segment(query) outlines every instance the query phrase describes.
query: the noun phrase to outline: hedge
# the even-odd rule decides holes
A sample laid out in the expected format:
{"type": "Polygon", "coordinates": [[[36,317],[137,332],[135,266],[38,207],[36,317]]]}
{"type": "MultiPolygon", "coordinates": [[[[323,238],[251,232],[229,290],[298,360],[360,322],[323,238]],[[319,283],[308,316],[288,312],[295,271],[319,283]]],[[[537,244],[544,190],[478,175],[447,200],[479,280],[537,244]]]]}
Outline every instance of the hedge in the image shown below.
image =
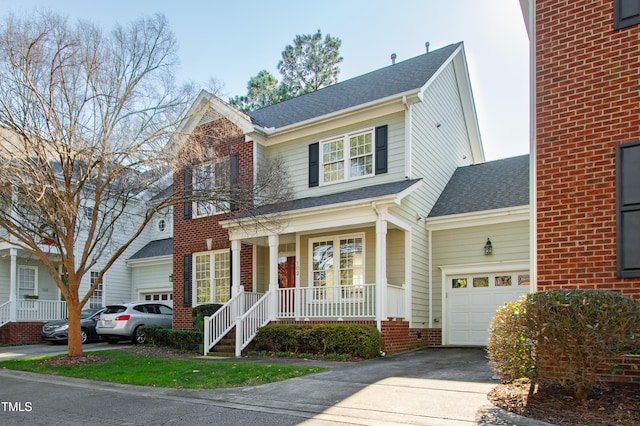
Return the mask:
{"type": "Polygon", "coordinates": [[[342,324],[271,324],[259,329],[253,343],[253,348],[258,351],[301,353],[307,353],[325,356],[333,354],[364,358],[373,358],[379,355],[382,343],[381,335],[375,327],[368,325],[344,323],[342,324]]]}

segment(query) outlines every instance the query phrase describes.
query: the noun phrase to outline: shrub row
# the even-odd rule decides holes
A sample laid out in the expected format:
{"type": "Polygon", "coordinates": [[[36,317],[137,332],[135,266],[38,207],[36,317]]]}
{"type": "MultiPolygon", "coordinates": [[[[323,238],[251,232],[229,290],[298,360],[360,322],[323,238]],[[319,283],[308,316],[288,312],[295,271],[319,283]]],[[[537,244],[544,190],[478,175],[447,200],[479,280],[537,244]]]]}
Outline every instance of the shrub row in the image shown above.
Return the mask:
{"type": "Polygon", "coordinates": [[[222,304],[204,304],[193,307],[192,312],[192,320],[193,328],[198,331],[204,331],[204,318],[207,316],[211,316],[223,306],[222,304]]]}
{"type": "Polygon", "coordinates": [[[573,290],[554,290],[526,295],[515,302],[509,303],[498,309],[490,327],[488,350],[490,361],[496,373],[504,381],[510,382],[522,378],[551,380],[574,390],[577,398],[584,399],[589,395],[598,380],[598,369],[615,358],[640,349],[640,301],[615,292],[577,289],[573,290]]]}
{"type": "Polygon", "coordinates": [[[155,325],[145,325],[141,327],[141,331],[146,335],[148,343],[160,346],[163,346],[183,351],[192,352],[198,352],[203,342],[203,336],[202,332],[194,330],[184,330],[163,328],[155,325]]]}
{"type": "Polygon", "coordinates": [[[308,325],[294,324],[273,324],[260,328],[254,340],[253,348],[258,351],[301,353],[306,353],[322,355],[347,355],[363,358],[373,358],[379,355],[382,343],[380,332],[375,327],[368,325],[344,323],[346,324],[312,324],[308,325]]]}

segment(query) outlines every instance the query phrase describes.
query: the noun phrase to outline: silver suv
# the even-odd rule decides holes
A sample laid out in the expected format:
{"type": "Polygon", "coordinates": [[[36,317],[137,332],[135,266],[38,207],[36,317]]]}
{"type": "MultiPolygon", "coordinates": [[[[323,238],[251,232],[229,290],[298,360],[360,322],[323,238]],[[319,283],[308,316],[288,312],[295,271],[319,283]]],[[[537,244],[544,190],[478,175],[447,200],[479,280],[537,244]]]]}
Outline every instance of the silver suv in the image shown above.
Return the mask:
{"type": "Polygon", "coordinates": [[[96,333],[111,344],[117,343],[121,340],[126,340],[130,339],[133,343],[146,343],[146,337],[140,330],[140,326],[145,325],[156,325],[167,328],[172,328],[172,308],[166,305],[155,302],[144,301],[142,302],[134,302],[116,305],[108,305],[105,310],[101,315],[96,327],[96,333]]]}

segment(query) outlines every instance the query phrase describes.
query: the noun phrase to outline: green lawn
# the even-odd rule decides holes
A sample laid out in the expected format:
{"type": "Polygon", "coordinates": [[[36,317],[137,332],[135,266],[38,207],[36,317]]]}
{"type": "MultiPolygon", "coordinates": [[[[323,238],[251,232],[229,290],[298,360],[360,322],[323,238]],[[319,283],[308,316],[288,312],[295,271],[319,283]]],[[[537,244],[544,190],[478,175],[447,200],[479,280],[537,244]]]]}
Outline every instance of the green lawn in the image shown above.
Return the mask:
{"type": "Polygon", "coordinates": [[[50,365],[45,363],[49,358],[14,360],[0,362],[0,368],[26,371],[125,384],[171,388],[204,389],[257,385],[280,381],[324,370],[319,367],[307,367],[284,364],[266,364],[250,362],[218,361],[195,359],[183,359],[148,356],[122,350],[91,351],[91,355],[104,358],[104,362],[74,365],[50,365]]]}

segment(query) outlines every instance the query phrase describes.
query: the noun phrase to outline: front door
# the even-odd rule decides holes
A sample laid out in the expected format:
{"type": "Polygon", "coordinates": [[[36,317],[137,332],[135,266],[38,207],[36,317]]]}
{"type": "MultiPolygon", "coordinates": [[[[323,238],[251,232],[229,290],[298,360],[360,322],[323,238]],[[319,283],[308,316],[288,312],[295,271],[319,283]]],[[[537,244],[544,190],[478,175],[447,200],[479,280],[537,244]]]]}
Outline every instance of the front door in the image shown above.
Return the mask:
{"type": "Polygon", "coordinates": [[[280,292],[280,300],[279,309],[285,313],[292,313],[294,310],[294,289],[296,285],[296,277],[295,256],[289,256],[287,257],[280,257],[278,264],[278,283],[280,289],[290,289],[292,290],[280,292]]]}

